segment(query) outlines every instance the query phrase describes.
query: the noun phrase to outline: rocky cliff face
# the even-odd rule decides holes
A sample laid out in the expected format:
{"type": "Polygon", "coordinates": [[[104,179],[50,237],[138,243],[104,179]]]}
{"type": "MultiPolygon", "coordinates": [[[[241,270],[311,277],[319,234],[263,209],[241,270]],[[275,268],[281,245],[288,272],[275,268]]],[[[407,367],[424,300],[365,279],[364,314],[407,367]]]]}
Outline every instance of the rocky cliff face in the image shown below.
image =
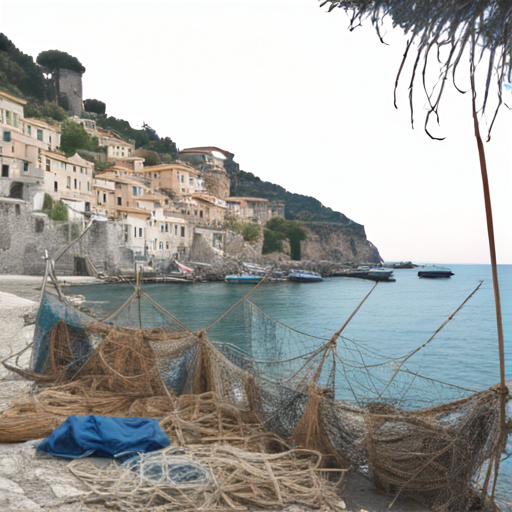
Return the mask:
{"type": "Polygon", "coordinates": [[[206,190],[209,194],[222,199],[229,197],[230,187],[230,180],[228,174],[223,170],[219,169],[209,170],[207,169],[202,171],[202,176],[204,180],[206,190]]]}
{"type": "Polygon", "coordinates": [[[363,226],[355,223],[349,224],[343,224],[323,222],[305,222],[301,224],[308,230],[307,239],[301,243],[301,254],[303,260],[310,260],[319,261],[324,260],[347,264],[380,263],[382,259],[377,248],[371,242],[367,240],[363,226]]]}

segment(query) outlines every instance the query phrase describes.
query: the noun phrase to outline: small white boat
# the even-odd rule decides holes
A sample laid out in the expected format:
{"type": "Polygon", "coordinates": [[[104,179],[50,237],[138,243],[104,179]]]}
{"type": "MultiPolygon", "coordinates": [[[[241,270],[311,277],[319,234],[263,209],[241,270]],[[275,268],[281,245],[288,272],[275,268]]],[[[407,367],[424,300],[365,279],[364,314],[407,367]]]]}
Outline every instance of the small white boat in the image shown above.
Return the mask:
{"type": "Polygon", "coordinates": [[[376,268],[372,268],[368,270],[368,276],[369,278],[380,279],[389,279],[393,274],[393,270],[385,268],[381,268],[377,267],[376,268]]]}

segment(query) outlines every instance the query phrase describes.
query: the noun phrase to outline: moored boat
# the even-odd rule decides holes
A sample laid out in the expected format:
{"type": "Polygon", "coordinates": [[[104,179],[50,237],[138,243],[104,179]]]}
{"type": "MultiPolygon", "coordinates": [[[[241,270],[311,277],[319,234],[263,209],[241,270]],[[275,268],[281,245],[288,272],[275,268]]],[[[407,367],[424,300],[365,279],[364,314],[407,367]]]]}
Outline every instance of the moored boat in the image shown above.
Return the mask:
{"type": "Polygon", "coordinates": [[[429,265],[431,266],[426,266],[422,268],[422,269],[418,271],[418,277],[429,278],[448,278],[455,274],[449,268],[433,265],[429,265]]]}
{"type": "Polygon", "coordinates": [[[251,284],[258,283],[262,280],[264,276],[247,273],[228,275],[225,278],[225,282],[230,283],[236,283],[241,284],[246,283],[251,284]]]}
{"type": "Polygon", "coordinates": [[[393,270],[386,268],[382,268],[376,267],[368,270],[368,272],[367,277],[371,279],[380,280],[386,280],[390,278],[393,274],[393,270]]]}
{"type": "Polygon", "coordinates": [[[302,270],[297,270],[289,273],[288,278],[289,281],[300,282],[319,282],[324,280],[321,275],[315,272],[302,270]]]}

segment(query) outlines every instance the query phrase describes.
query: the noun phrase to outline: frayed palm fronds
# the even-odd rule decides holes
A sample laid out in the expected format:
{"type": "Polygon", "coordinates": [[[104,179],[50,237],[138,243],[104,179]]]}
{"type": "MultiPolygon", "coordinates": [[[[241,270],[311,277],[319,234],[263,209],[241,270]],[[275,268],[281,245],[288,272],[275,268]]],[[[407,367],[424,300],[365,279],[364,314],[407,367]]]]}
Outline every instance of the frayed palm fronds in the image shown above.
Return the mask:
{"type": "Polygon", "coordinates": [[[484,59],[487,66],[483,87],[483,96],[479,106],[480,113],[485,114],[491,87],[496,87],[498,100],[489,128],[489,136],[500,108],[504,103],[502,95],[503,86],[511,82],[512,68],[512,0],[506,0],[321,0],[321,6],[328,6],[329,12],[337,8],[345,10],[350,18],[349,30],[356,28],[369,19],[383,43],[382,29],[389,19],[393,26],[401,28],[408,38],[403,58],[397,74],[395,85],[395,108],[396,104],[396,90],[411,47],[417,48],[409,84],[409,98],[412,125],[414,121],[413,95],[416,76],[421,72],[422,87],[427,99],[427,114],[425,120],[425,130],[430,137],[437,139],[429,133],[428,125],[432,114],[439,122],[439,108],[447,80],[451,80],[456,89],[462,93],[466,92],[457,83],[457,70],[461,64],[468,62],[467,72],[472,76],[478,64],[484,59]],[[434,87],[430,88],[426,86],[426,76],[430,59],[435,59],[440,67],[439,79],[434,87]]]}

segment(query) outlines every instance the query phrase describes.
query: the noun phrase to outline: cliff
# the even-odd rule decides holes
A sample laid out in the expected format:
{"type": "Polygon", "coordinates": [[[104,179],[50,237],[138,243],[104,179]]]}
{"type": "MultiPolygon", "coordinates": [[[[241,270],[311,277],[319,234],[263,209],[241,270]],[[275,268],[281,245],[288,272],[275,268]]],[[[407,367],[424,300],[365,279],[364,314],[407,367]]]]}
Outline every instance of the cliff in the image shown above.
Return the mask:
{"type": "Polygon", "coordinates": [[[324,222],[302,222],[303,226],[309,231],[306,240],[301,243],[301,249],[302,259],[318,261],[326,260],[334,262],[348,264],[379,263],[383,261],[378,250],[371,242],[367,240],[363,226],[355,223],[349,224],[344,224],[324,222]]]}

